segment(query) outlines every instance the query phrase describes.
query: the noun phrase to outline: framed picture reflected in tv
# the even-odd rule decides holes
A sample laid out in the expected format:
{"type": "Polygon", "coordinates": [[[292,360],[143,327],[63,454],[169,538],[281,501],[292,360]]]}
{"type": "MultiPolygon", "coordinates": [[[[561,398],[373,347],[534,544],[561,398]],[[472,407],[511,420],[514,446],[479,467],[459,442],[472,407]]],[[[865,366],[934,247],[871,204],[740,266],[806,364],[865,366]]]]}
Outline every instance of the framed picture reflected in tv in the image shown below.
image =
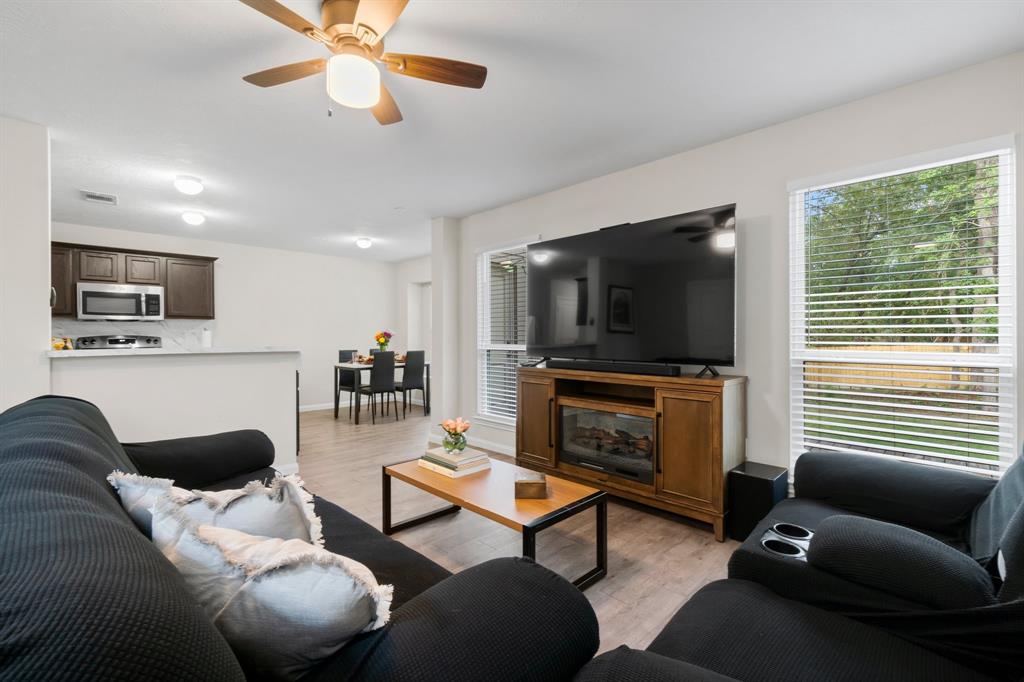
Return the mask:
{"type": "Polygon", "coordinates": [[[614,285],[608,285],[607,309],[605,316],[607,320],[607,330],[611,333],[618,333],[635,334],[635,327],[633,305],[633,288],[614,285]]]}

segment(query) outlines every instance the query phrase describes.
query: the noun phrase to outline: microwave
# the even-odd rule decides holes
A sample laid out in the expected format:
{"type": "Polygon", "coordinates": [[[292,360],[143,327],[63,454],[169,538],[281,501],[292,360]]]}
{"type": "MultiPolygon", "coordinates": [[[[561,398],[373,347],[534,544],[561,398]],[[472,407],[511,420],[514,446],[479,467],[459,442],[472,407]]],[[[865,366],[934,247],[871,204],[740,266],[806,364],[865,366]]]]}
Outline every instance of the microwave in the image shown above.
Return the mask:
{"type": "Polygon", "coordinates": [[[155,321],[164,319],[164,287],[84,282],[78,282],[77,287],[77,318],[81,320],[102,320],[155,321]]]}

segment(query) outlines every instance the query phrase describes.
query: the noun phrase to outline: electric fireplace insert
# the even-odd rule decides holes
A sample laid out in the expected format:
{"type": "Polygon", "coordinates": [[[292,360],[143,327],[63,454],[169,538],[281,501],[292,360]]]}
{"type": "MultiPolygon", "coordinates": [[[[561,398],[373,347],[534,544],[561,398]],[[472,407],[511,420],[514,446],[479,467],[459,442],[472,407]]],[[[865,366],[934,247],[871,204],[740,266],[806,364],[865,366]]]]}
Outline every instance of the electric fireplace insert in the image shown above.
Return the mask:
{"type": "Polygon", "coordinates": [[[646,484],[653,484],[654,466],[654,418],[618,412],[566,405],[560,405],[560,459],[566,462],[646,484]]]}

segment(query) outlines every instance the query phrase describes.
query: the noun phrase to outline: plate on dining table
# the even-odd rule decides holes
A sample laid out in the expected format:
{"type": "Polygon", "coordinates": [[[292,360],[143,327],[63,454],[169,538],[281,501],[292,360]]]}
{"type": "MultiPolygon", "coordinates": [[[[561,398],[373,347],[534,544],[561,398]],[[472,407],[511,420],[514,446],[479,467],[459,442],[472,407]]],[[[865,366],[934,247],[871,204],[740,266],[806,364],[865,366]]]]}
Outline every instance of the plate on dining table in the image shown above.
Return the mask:
{"type": "MultiPolygon", "coordinates": [[[[358,364],[369,365],[373,365],[373,356],[366,356],[360,355],[353,361],[358,364]]],[[[395,355],[395,363],[404,363],[406,359],[405,355],[395,355]]]]}

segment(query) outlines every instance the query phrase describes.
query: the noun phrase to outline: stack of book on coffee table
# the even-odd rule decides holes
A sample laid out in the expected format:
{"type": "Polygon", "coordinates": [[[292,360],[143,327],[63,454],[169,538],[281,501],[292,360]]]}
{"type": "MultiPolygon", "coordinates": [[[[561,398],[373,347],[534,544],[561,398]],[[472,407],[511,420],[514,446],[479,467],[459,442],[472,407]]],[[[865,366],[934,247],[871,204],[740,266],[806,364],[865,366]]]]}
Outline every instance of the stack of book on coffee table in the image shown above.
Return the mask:
{"type": "Polygon", "coordinates": [[[419,466],[451,478],[458,478],[490,469],[491,463],[486,453],[468,448],[461,452],[455,451],[449,453],[440,447],[429,449],[418,461],[419,466]]]}

